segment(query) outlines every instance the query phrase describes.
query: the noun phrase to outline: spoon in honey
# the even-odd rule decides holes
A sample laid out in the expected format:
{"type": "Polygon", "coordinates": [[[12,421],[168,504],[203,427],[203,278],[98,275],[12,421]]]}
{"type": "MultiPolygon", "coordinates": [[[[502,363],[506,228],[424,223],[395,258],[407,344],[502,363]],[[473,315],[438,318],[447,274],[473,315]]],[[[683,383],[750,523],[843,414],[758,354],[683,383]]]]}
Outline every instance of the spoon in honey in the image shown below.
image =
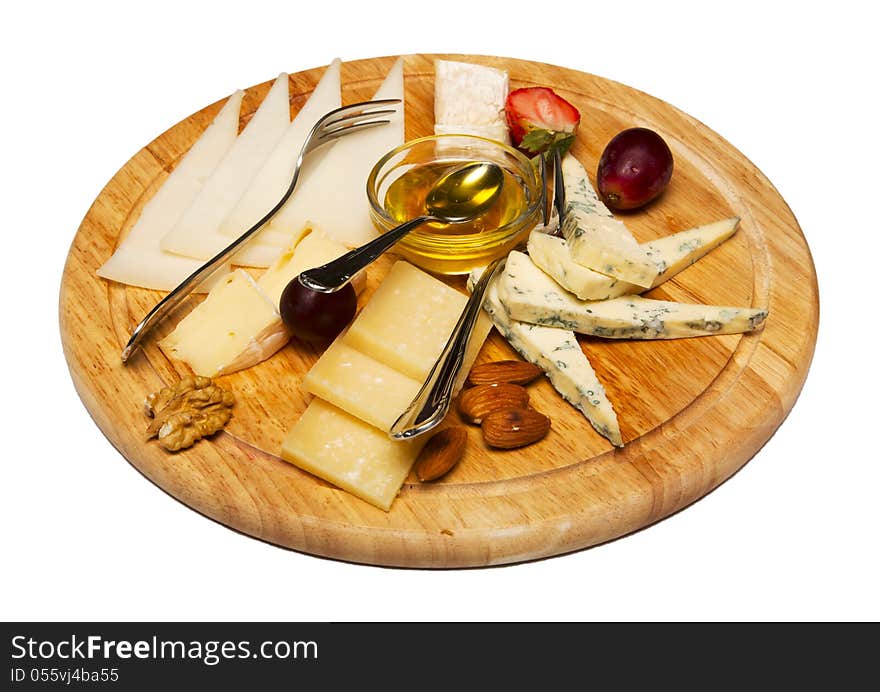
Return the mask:
{"type": "Polygon", "coordinates": [[[484,212],[494,203],[503,188],[503,170],[495,163],[479,161],[466,163],[455,168],[438,179],[426,197],[425,207],[426,213],[402,224],[359,247],[322,266],[305,271],[298,276],[302,285],[317,292],[330,293],[339,290],[358,272],[370,264],[412,230],[420,225],[431,222],[454,224],[470,221],[484,212]]]}

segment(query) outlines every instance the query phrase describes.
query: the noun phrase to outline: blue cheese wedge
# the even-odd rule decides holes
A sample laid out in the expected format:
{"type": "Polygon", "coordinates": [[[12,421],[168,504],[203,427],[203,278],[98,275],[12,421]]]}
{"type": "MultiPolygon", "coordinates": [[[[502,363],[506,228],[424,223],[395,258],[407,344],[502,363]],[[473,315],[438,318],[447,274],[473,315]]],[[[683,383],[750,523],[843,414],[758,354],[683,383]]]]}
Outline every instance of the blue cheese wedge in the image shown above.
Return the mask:
{"type": "Polygon", "coordinates": [[[469,134],[509,143],[509,136],[505,113],[505,105],[509,89],[509,81],[507,71],[475,64],[437,59],[435,63],[435,96],[434,100],[435,134],[469,134]]]}
{"type": "MultiPolygon", "coordinates": [[[[516,351],[525,359],[539,366],[562,397],[580,411],[600,434],[618,447],[623,445],[616,413],[593,369],[572,331],[524,323],[510,318],[498,297],[498,277],[487,290],[484,309],[491,317],[499,331],[516,351]]],[[[478,280],[482,270],[476,268],[469,277],[469,288],[478,280]]]]}
{"type": "Polygon", "coordinates": [[[647,299],[640,296],[625,296],[602,301],[582,301],[561,288],[523,253],[512,251],[499,281],[499,298],[512,318],[529,323],[559,328],[593,336],[617,339],[668,339],[749,332],[762,326],[768,311],[758,308],[713,306],[647,299]]]}
{"type": "Polygon", "coordinates": [[[622,222],[614,218],[598,197],[590,183],[586,171],[575,157],[569,154],[563,158],[562,169],[565,183],[566,213],[562,231],[567,241],[572,259],[578,264],[608,276],[649,289],[659,272],[656,265],[622,222]]]}
{"type": "MultiPolygon", "coordinates": [[[[567,240],[533,230],[528,241],[528,252],[533,262],[565,289],[573,293],[581,300],[603,300],[624,295],[642,293],[646,287],[601,274],[574,261],[567,240]]],[[[686,230],[640,245],[659,271],[650,288],[655,287],[682,271],[730,238],[736,231],[739,221],[737,216],[686,230]]]]}

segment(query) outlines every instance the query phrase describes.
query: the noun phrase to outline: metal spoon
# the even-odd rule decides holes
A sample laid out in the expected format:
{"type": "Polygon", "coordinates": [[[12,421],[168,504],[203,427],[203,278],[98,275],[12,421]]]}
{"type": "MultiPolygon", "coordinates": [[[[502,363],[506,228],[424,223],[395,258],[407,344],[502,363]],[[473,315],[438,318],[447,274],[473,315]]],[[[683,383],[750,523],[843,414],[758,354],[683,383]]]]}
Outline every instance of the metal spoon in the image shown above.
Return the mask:
{"type": "Polygon", "coordinates": [[[498,196],[503,186],[503,172],[499,166],[490,162],[469,162],[452,170],[440,178],[433,186],[426,199],[426,214],[406,222],[359,247],[322,266],[305,271],[299,275],[299,281],[306,287],[319,292],[329,293],[339,290],[359,271],[366,267],[413,229],[425,223],[436,222],[451,224],[463,223],[476,217],[488,209],[498,196]]]}

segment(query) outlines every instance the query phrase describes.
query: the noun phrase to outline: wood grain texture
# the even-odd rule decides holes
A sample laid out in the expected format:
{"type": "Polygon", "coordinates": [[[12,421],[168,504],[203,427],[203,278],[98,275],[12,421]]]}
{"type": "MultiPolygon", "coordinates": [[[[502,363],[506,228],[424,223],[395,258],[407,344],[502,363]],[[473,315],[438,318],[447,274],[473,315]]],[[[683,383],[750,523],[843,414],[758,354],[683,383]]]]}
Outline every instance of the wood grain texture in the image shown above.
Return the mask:
{"type": "MultiPolygon", "coordinates": [[[[659,201],[625,220],[640,241],[733,215],[741,217],[740,229],[730,241],[648,295],[673,300],[770,308],[765,328],[756,334],[649,342],[622,342],[585,338],[581,341],[619,415],[625,447],[616,451],[543,379],[529,387],[533,406],[553,417],[551,434],[534,446],[503,452],[486,449],[476,428],[471,428],[465,458],[446,478],[432,484],[406,483],[388,514],[278,459],[280,440],[309,402],[300,382],[320,352],[295,341],[267,362],[221,379],[237,394],[235,413],[225,432],[173,456],[145,439],[144,395],[188,373],[185,366],[167,360],[153,341],[124,368],[118,356],[131,330],[162,294],[103,281],[94,273],[132,226],[142,207],[220,108],[219,101],[180,123],[140,150],[109,182],[91,206],[74,239],[64,271],[59,306],[63,346],[75,386],[92,418],[119,452],[147,478],[195,510],[241,532],[307,553],[369,564],[437,568],[502,564],[559,554],[604,542],[652,524],[704,496],[743,466],[783,422],[802,387],[814,349],[819,311],[816,277],[809,250],[793,214],[765,176],[725,140],[688,115],[651,96],[596,76],[555,66],[500,57],[411,55],[405,57],[406,138],[431,134],[433,119],[433,60],[440,56],[507,68],[512,86],[550,85],[580,109],[583,121],[573,151],[593,176],[602,147],[619,130],[640,124],[660,132],[676,157],[673,183],[659,201]]],[[[343,64],[343,104],[369,99],[396,58],[384,57],[343,64]]],[[[324,71],[320,68],[291,75],[291,110],[296,113],[324,71]]],[[[480,361],[516,357],[496,332],[480,354],[480,361]]],[[[272,82],[249,88],[243,108],[243,126],[272,82]]],[[[371,271],[365,301],[391,262],[386,258],[371,271]]],[[[160,327],[166,334],[180,315],[160,327]]]]}

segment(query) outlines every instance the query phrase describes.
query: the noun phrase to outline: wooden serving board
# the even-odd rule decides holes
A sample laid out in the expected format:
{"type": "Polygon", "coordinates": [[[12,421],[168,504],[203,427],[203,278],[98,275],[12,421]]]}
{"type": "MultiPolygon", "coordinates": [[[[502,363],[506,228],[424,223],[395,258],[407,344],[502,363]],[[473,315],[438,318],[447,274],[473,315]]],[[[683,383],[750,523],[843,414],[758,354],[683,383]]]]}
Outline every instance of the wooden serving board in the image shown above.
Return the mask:
{"type": "MultiPolygon", "coordinates": [[[[299,383],[320,352],[295,341],[255,368],[222,378],[238,401],[228,429],[180,453],[170,454],[145,438],[144,396],[188,373],[186,367],[169,361],[152,341],[125,367],[119,354],[132,329],[162,294],[105,281],[94,274],[135,222],[140,210],[221,107],[220,101],[189,117],[143,148],[113,177],[91,206],[72,244],[60,288],[60,325],[65,353],[77,391],[99,428],[128,461],[150,480],[193,509],[239,531],[307,553],[378,565],[441,568],[492,565],[555,555],[601,543],[652,524],[702,497],[742,467],[773,433],[791,409],[806,377],[819,325],[817,283],[810,253],[794,216],[768,180],[738,150],[698,121],[656,98],[599,77],[550,65],[498,57],[413,55],[405,57],[406,138],[431,134],[433,122],[433,62],[439,56],[508,69],[512,88],[548,84],[582,111],[582,122],[573,152],[592,175],[603,147],[616,132],[636,124],[658,130],[674,152],[675,170],[671,186],[655,204],[625,219],[640,242],[729,216],[740,216],[740,229],[733,238],[648,296],[688,302],[769,307],[765,329],[749,335],[641,342],[582,339],[582,344],[619,415],[625,446],[617,451],[595,432],[581,414],[562,400],[545,379],[530,386],[533,406],[552,417],[552,431],[541,443],[513,451],[490,451],[472,427],[466,457],[447,477],[433,484],[406,483],[388,514],[280,460],[281,439],[308,403],[299,383]]],[[[342,64],[343,104],[369,99],[396,58],[385,57],[342,64]]],[[[291,76],[292,112],[300,108],[324,71],[320,67],[291,76]]],[[[480,361],[517,357],[495,331],[480,355],[480,361]]],[[[249,89],[243,105],[243,126],[269,88],[269,81],[249,89]]],[[[385,259],[372,269],[365,301],[391,263],[385,259]]],[[[159,331],[167,334],[176,319],[171,317],[159,331]]]]}

